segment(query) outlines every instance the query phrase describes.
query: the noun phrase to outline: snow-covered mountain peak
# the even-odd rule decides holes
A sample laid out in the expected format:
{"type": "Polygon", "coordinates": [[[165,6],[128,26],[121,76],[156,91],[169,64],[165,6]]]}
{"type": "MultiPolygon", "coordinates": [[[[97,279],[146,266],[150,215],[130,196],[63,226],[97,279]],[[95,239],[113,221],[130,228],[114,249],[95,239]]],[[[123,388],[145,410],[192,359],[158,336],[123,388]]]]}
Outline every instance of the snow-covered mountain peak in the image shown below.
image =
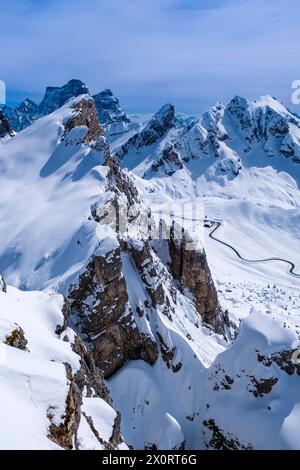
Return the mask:
{"type": "Polygon", "coordinates": [[[175,132],[177,127],[175,113],[175,107],[171,104],[166,104],[161,107],[157,113],[153,115],[149,121],[137,132],[131,136],[128,140],[123,143],[118,147],[114,149],[116,155],[122,163],[122,166],[127,167],[131,169],[137,166],[151,154],[156,155],[157,149],[162,150],[168,142],[170,135],[175,132]]]}
{"type": "Polygon", "coordinates": [[[54,111],[62,106],[71,98],[81,95],[90,93],[87,87],[82,81],[76,79],[72,79],[66,84],[60,87],[52,86],[47,86],[45,95],[39,106],[39,115],[44,116],[54,111]]]}
{"type": "Polygon", "coordinates": [[[104,126],[107,136],[111,138],[121,135],[129,130],[134,127],[131,123],[130,119],[122,108],[118,99],[109,88],[103,91],[93,96],[96,104],[96,107],[101,124],[104,126]]]}
{"type": "MultiPolygon", "coordinates": [[[[158,112],[152,117],[156,119],[162,121],[167,119],[169,115],[169,120],[173,120],[175,115],[175,110],[174,106],[170,103],[165,103],[167,104],[162,105],[158,112]]],[[[172,122],[172,127],[174,124],[174,122],[172,122]]]]}
{"type": "Polygon", "coordinates": [[[130,120],[121,107],[118,99],[109,88],[93,96],[95,101],[101,124],[110,124],[113,122],[121,120],[126,123],[130,123],[130,120]]]}
{"type": "Polygon", "coordinates": [[[51,86],[47,87],[44,97],[39,105],[28,98],[23,101],[20,105],[14,108],[6,105],[3,108],[5,115],[14,131],[19,132],[31,125],[36,120],[49,114],[63,106],[68,100],[81,95],[89,93],[88,89],[84,83],[76,79],[72,79],[66,84],[60,87],[51,86]]]}
{"type": "Polygon", "coordinates": [[[291,157],[292,162],[300,162],[300,122],[299,118],[289,111],[284,105],[274,98],[270,96],[265,96],[253,102],[240,97],[235,97],[225,109],[224,122],[231,130],[231,136],[239,141],[243,152],[250,153],[258,143],[267,156],[281,155],[285,157],[291,157]]]}
{"type": "Polygon", "coordinates": [[[228,105],[225,110],[225,112],[230,114],[232,117],[240,120],[242,126],[248,127],[250,125],[258,125],[258,120],[265,116],[267,120],[271,120],[274,115],[279,116],[288,121],[297,125],[299,124],[299,119],[292,113],[279,101],[275,98],[268,95],[261,97],[255,101],[251,101],[239,96],[235,96],[228,105]]]}
{"type": "Polygon", "coordinates": [[[176,126],[175,113],[175,109],[173,105],[168,103],[161,107],[159,111],[153,116],[146,127],[150,130],[155,130],[159,136],[163,135],[167,130],[172,128],[176,126]]]}
{"type": "Polygon", "coordinates": [[[33,101],[29,98],[26,98],[16,109],[22,113],[30,113],[33,115],[37,114],[38,112],[38,105],[33,101]]]}
{"type": "Polygon", "coordinates": [[[277,98],[273,97],[270,95],[264,95],[266,96],[262,96],[256,100],[249,102],[250,106],[252,109],[261,108],[269,108],[283,115],[289,115],[291,114],[284,104],[280,102],[277,98]]]}

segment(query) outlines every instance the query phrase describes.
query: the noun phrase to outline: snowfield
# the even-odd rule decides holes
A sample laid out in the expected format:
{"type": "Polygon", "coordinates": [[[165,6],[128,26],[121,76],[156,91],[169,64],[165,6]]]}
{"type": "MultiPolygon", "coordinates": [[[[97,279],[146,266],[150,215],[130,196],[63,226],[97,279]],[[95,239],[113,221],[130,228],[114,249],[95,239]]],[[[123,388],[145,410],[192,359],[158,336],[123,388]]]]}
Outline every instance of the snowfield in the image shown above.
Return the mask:
{"type": "MultiPolygon", "coordinates": [[[[50,438],[49,428],[51,423],[60,424],[66,412],[66,402],[69,391],[70,382],[66,374],[66,362],[71,366],[73,374],[80,369],[80,357],[74,352],[72,347],[75,337],[74,331],[68,328],[60,335],[56,333],[57,326],[64,323],[62,311],[64,300],[61,295],[30,291],[23,292],[13,287],[8,287],[6,292],[0,291],[0,412],[1,416],[0,431],[0,449],[8,450],[19,449],[29,450],[63,449],[50,438]],[[27,342],[23,349],[13,347],[10,341],[21,329],[27,342]]],[[[106,443],[112,435],[116,412],[105,401],[98,397],[84,397],[82,407],[83,415],[78,432],[76,445],[78,449],[104,449],[97,439],[86,421],[86,416],[92,418],[95,427],[106,443]]]]}

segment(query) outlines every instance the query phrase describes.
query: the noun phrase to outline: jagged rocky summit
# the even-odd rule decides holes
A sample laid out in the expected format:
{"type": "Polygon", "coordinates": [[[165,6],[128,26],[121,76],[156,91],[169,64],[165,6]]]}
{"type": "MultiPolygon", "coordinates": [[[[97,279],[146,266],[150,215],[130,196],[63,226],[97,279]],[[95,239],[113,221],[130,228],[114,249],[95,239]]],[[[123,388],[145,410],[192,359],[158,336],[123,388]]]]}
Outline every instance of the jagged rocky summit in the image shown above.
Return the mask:
{"type": "MultiPolygon", "coordinates": [[[[14,108],[7,105],[3,106],[3,111],[13,130],[19,132],[26,128],[37,119],[47,115],[58,109],[65,104],[68,100],[81,95],[89,94],[89,89],[81,80],[73,79],[66,84],[60,87],[54,86],[48,86],[43,99],[39,105],[28,99],[24,100],[20,105],[14,108]]],[[[93,96],[95,102],[98,115],[101,123],[105,128],[106,134],[111,137],[124,133],[133,127],[129,118],[121,107],[118,99],[113,95],[112,91],[108,89],[93,96]]]]}
{"type": "Polygon", "coordinates": [[[103,125],[107,135],[110,137],[117,136],[124,133],[133,128],[133,126],[129,118],[121,107],[118,98],[115,97],[110,89],[107,89],[93,96],[98,114],[100,122],[103,125]]]}

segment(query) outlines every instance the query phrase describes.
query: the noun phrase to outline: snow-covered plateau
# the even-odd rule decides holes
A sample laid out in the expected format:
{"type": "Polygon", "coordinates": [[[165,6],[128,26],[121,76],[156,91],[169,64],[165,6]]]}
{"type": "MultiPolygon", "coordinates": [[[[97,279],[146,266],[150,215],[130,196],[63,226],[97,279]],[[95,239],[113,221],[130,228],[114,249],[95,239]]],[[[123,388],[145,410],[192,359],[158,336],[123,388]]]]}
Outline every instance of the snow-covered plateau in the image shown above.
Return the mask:
{"type": "Polygon", "coordinates": [[[300,449],[300,188],[300,119],[275,98],[266,96],[252,102],[238,96],[225,106],[219,103],[197,118],[177,114],[172,104],[164,104],[153,117],[128,116],[110,89],[91,96],[85,84],[76,79],[61,87],[48,87],[40,105],[26,99],[19,107],[0,110],[0,420],[0,449],[9,449],[233,449],[300,449]]]}

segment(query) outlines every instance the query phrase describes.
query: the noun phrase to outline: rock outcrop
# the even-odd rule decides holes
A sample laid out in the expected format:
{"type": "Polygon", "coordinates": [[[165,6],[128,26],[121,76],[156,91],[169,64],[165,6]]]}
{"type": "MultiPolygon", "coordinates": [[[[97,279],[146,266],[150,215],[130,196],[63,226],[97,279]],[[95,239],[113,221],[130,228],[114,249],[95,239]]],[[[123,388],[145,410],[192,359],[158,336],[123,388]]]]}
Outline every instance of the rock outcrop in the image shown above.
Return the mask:
{"type": "Polygon", "coordinates": [[[175,240],[171,237],[169,243],[169,249],[171,261],[171,271],[175,279],[181,282],[182,286],[188,289],[193,296],[197,310],[204,322],[212,326],[215,331],[221,334],[224,332],[224,327],[221,314],[221,309],[218,300],[217,294],[208,265],[205,252],[198,249],[191,249],[185,236],[180,240],[175,240]]]}
{"type": "Polygon", "coordinates": [[[27,349],[26,347],[28,343],[27,338],[26,340],[24,331],[20,326],[16,325],[16,327],[7,337],[6,335],[5,344],[6,344],[12,347],[22,350],[26,351],[27,349]]]}
{"type": "Polygon", "coordinates": [[[0,139],[4,138],[5,137],[13,135],[13,132],[10,123],[6,117],[2,109],[0,109],[0,139]]]}
{"type": "MultiPolygon", "coordinates": [[[[97,141],[100,137],[104,136],[104,131],[100,125],[96,109],[94,100],[90,98],[84,98],[74,105],[74,116],[65,123],[65,128],[62,140],[68,139],[67,138],[72,129],[79,128],[83,126],[86,127],[87,131],[84,136],[81,140],[82,143],[88,143],[97,141]]],[[[77,143],[81,143],[78,140],[77,143]]]]}
{"type": "Polygon", "coordinates": [[[88,265],[85,271],[80,277],[78,283],[70,289],[69,300],[76,319],[76,328],[80,331],[85,342],[91,350],[97,366],[103,371],[106,378],[110,376],[129,360],[142,359],[149,363],[154,364],[158,356],[156,344],[152,339],[137,328],[132,309],[128,302],[128,296],[126,282],[122,270],[121,250],[118,248],[102,256],[96,255],[88,265]]]}
{"type": "Polygon", "coordinates": [[[170,104],[166,104],[155,114],[142,130],[134,135],[117,151],[116,156],[121,160],[128,154],[132,151],[140,151],[144,148],[149,146],[157,142],[171,129],[176,127],[176,123],[175,112],[174,106],[170,104]]]}
{"type": "Polygon", "coordinates": [[[121,134],[129,130],[131,122],[129,118],[124,111],[120,105],[118,98],[116,98],[110,89],[107,89],[93,96],[94,101],[95,99],[96,107],[97,111],[101,125],[104,127],[105,131],[108,136],[113,136],[121,134]]]}
{"type": "Polygon", "coordinates": [[[184,239],[180,241],[169,240],[169,251],[171,262],[170,269],[157,255],[150,239],[152,231],[148,231],[149,209],[144,207],[132,179],[120,169],[118,161],[111,156],[103,163],[109,167],[106,190],[110,196],[106,202],[92,205],[91,213],[94,220],[101,225],[110,223],[109,214],[116,211],[116,223],[111,225],[113,238],[102,241],[77,281],[70,288],[68,297],[71,307],[73,324],[92,354],[96,364],[104,373],[105,377],[109,377],[129,360],[141,359],[152,365],[157,361],[160,351],[164,360],[176,370],[180,366],[172,362],[175,352],[159,330],[141,326],[141,321],[146,325],[159,309],[172,321],[176,303],[176,294],[179,281],[181,290],[188,289],[192,295],[195,307],[204,323],[210,326],[218,333],[223,333],[223,325],[216,292],[209,270],[204,252],[187,250],[184,239]],[[131,291],[133,282],[139,285],[144,297],[133,298],[131,291]],[[138,278],[134,281],[128,272],[133,266],[138,278]],[[124,220],[128,223],[126,227],[121,226],[124,220]]]}
{"type": "MultiPolygon", "coordinates": [[[[83,400],[86,398],[93,398],[98,397],[104,400],[107,404],[112,405],[112,400],[110,396],[109,391],[104,381],[104,376],[102,370],[95,365],[93,354],[88,350],[79,336],[75,336],[72,345],[72,349],[80,357],[80,367],[75,374],[70,364],[65,363],[66,374],[69,386],[69,390],[66,398],[65,413],[62,417],[59,424],[56,423],[57,420],[53,409],[49,408],[48,413],[48,418],[50,422],[49,431],[49,438],[65,449],[69,449],[78,448],[77,435],[79,426],[82,419],[86,420],[92,432],[101,445],[106,450],[115,450],[123,441],[120,428],[121,417],[119,413],[116,413],[115,421],[109,441],[105,441],[101,436],[101,429],[96,429],[92,417],[87,415],[82,409],[83,400]]],[[[62,337],[64,337],[69,319],[70,311],[69,303],[65,301],[63,311],[64,317],[64,321],[63,325],[58,325],[56,329],[57,333],[62,337]]]]}

